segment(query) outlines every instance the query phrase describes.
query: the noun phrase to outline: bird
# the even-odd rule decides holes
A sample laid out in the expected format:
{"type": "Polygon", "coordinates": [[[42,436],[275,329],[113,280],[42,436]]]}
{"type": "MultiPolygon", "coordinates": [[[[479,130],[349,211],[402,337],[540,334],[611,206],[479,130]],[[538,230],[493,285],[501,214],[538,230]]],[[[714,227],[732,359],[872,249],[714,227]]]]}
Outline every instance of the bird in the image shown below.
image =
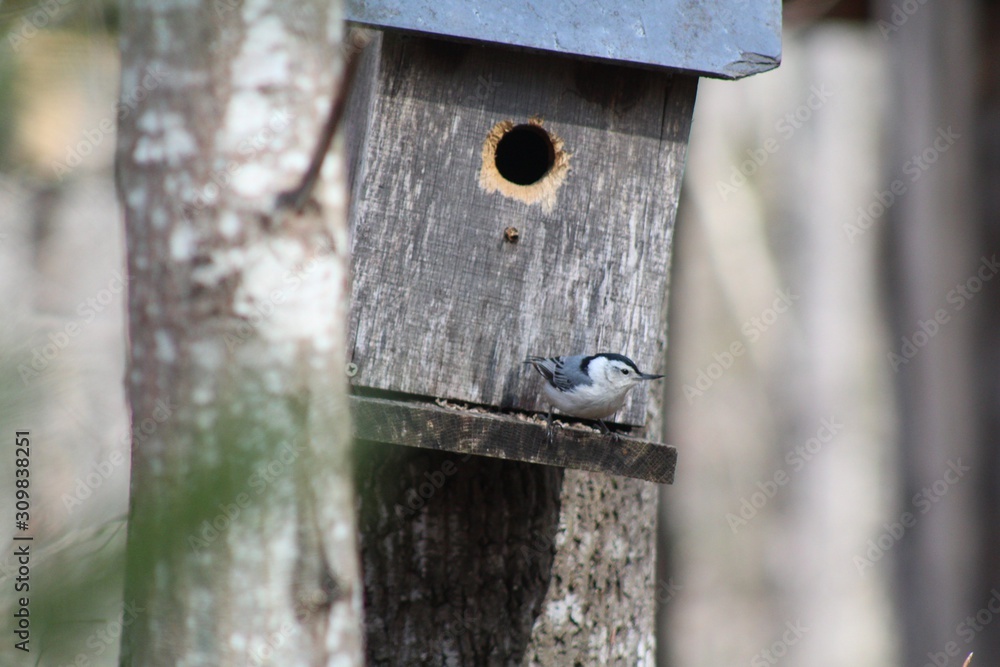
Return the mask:
{"type": "Polygon", "coordinates": [[[641,382],[662,378],[662,375],[643,373],[628,356],[616,353],[603,352],[591,355],[577,355],[550,357],[528,357],[524,363],[532,365],[546,380],[542,393],[549,404],[548,419],[549,437],[552,437],[552,408],[558,409],[560,413],[574,417],[597,420],[606,434],[614,435],[603,420],[621,409],[630,390],[641,382]]]}

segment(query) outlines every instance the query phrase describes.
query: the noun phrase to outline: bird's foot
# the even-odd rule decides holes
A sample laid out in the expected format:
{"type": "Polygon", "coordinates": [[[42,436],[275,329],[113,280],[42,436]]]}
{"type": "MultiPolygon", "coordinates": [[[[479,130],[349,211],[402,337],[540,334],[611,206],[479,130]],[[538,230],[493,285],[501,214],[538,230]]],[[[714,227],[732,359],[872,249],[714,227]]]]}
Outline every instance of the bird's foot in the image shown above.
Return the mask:
{"type": "Polygon", "coordinates": [[[612,431],[603,420],[598,420],[598,423],[605,434],[609,436],[614,442],[618,442],[621,440],[621,436],[616,432],[612,431]]]}

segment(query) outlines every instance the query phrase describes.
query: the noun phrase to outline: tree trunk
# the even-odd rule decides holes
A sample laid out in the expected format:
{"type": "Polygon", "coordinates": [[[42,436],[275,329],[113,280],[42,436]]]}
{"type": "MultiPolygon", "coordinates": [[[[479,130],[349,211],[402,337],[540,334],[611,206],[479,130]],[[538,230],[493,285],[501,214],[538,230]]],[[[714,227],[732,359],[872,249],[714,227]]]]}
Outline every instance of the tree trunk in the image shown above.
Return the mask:
{"type": "Polygon", "coordinates": [[[360,665],[362,652],[359,564],[357,556],[345,369],[348,257],[344,160],[338,150],[330,155],[311,202],[301,214],[275,205],[279,195],[298,187],[319,139],[342,74],[342,17],[339,3],[215,3],[200,12],[181,2],[125,3],[122,30],[122,99],[136,102],[120,115],[117,167],[128,245],[130,343],[127,385],[133,424],[133,454],[122,665],[360,665]]]}
{"type": "MultiPolygon", "coordinates": [[[[978,588],[974,577],[981,536],[976,525],[977,490],[985,467],[976,446],[978,437],[976,374],[983,361],[975,356],[975,329],[984,305],[974,292],[981,288],[981,262],[993,253],[977,246],[974,203],[976,194],[974,109],[977,55],[973,38],[978,24],[976,3],[967,1],[928,4],[889,35],[893,52],[891,80],[896,81],[894,107],[906,111],[891,128],[888,185],[897,179],[909,189],[886,212],[890,232],[887,265],[894,344],[888,359],[896,373],[900,409],[900,512],[909,511],[916,523],[899,542],[896,601],[902,630],[902,664],[925,664],[932,655],[936,664],[961,665],[968,651],[977,650],[972,664],[994,664],[957,627],[991,600],[990,587],[978,588]]],[[[883,26],[893,27],[895,6],[881,2],[883,26]]]]}
{"type": "Polygon", "coordinates": [[[673,553],[672,569],[660,571],[661,606],[670,653],[661,664],[682,667],[779,664],[783,667],[895,664],[897,645],[889,600],[890,558],[859,567],[868,546],[900,513],[887,490],[894,482],[885,451],[895,431],[890,370],[884,356],[891,343],[883,328],[885,305],[875,298],[884,221],[858,223],[858,207],[868,207],[880,188],[877,151],[884,128],[886,42],[872,25],[822,22],[785,34],[781,69],[740,83],[702,81],[678,226],[671,335],[669,441],[679,446],[683,471],[676,485],[664,490],[662,524],[670,527],[660,553],[673,553]]]}
{"type": "Polygon", "coordinates": [[[656,486],[647,482],[559,468],[479,457],[364,443],[359,465],[368,655],[371,665],[653,665],[654,548],[656,486]]]}

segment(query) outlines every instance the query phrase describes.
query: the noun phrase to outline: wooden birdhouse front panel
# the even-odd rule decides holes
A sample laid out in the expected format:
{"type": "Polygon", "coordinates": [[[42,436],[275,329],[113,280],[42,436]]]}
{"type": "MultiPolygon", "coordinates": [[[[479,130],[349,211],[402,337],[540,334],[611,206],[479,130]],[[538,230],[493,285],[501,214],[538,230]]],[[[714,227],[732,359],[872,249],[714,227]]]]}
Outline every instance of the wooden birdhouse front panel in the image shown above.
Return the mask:
{"type": "MultiPolygon", "coordinates": [[[[607,351],[629,354],[645,371],[662,372],[666,343],[665,302],[675,212],[695,95],[696,78],[491,46],[470,45],[389,33],[372,44],[359,78],[372,83],[359,89],[353,108],[367,109],[357,141],[352,225],[354,274],[351,337],[356,386],[512,408],[539,410],[538,378],[521,362],[528,356],[607,351]]],[[[641,426],[645,418],[646,392],[635,391],[617,421],[641,426]]]]}

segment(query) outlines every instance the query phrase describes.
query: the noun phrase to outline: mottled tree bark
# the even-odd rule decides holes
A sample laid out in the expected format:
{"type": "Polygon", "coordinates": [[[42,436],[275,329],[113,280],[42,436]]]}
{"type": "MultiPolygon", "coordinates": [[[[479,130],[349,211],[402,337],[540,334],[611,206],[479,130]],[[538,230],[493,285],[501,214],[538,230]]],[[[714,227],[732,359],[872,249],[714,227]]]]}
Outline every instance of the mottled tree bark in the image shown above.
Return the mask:
{"type": "Polygon", "coordinates": [[[369,662],[374,665],[653,665],[653,577],[656,486],[647,482],[559,468],[471,456],[362,443],[359,474],[369,662]]]}
{"type": "Polygon", "coordinates": [[[361,529],[363,542],[369,662],[374,665],[504,665],[518,662],[523,653],[549,583],[563,474],[560,468],[363,442],[360,448],[361,529]]]}
{"type": "Polygon", "coordinates": [[[125,3],[122,31],[122,98],[139,100],[120,120],[117,168],[128,242],[130,347],[127,386],[134,431],[126,602],[135,612],[123,635],[122,665],[352,665],[362,661],[361,610],[345,374],[345,332],[348,272],[344,162],[338,149],[330,154],[310,205],[301,214],[275,206],[279,195],[300,185],[341,80],[343,23],[339,3],[219,2],[198,9],[181,2],[125,3]]]}

